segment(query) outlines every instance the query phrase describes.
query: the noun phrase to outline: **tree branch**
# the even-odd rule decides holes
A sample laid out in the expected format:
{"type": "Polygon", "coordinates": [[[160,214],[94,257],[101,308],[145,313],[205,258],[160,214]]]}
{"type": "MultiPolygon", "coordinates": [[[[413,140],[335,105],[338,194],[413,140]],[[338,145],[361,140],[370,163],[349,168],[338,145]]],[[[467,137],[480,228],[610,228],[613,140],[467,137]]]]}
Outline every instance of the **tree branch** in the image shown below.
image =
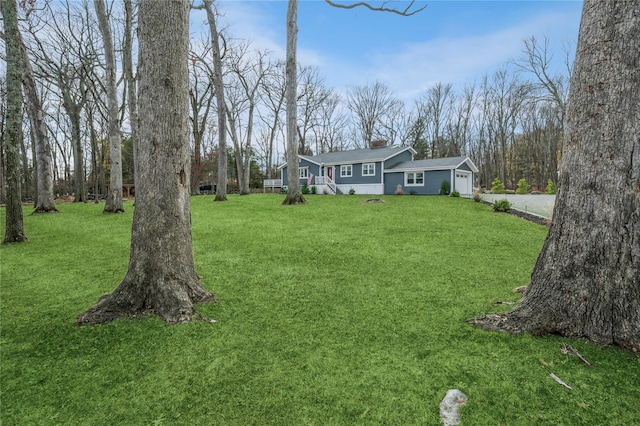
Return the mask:
{"type": "Polygon", "coordinates": [[[411,10],[415,4],[415,0],[411,0],[409,4],[405,9],[401,9],[390,7],[385,6],[392,1],[388,0],[383,1],[381,6],[374,6],[366,2],[359,2],[351,4],[343,4],[337,3],[332,0],[325,0],[325,2],[331,6],[338,8],[347,9],[353,9],[361,6],[373,11],[378,11],[394,13],[403,16],[411,16],[416,14],[424,10],[427,6],[426,4],[423,6],[415,10],[411,10]]]}

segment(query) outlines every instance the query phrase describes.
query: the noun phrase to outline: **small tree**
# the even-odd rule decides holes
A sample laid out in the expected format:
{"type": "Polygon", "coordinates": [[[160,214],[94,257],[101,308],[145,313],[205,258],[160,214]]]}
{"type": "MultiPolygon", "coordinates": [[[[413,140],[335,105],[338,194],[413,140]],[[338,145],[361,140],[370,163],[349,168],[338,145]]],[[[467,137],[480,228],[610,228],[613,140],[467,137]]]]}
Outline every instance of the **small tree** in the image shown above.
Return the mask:
{"type": "Polygon", "coordinates": [[[550,194],[555,195],[556,193],[556,189],[555,185],[551,179],[549,179],[547,183],[547,187],[545,191],[546,194],[550,194]]]}
{"type": "Polygon", "coordinates": [[[518,182],[516,192],[516,194],[526,194],[530,192],[530,185],[527,183],[526,178],[521,178],[518,182]]]}
{"type": "Polygon", "coordinates": [[[497,194],[505,194],[506,190],[503,184],[499,178],[495,178],[491,186],[490,193],[497,194]]]}
{"type": "Polygon", "coordinates": [[[445,195],[449,195],[450,190],[450,186],[448,181],[447,180],[443,180],[441,184],[440,190],[440,194],[445,195]]]}

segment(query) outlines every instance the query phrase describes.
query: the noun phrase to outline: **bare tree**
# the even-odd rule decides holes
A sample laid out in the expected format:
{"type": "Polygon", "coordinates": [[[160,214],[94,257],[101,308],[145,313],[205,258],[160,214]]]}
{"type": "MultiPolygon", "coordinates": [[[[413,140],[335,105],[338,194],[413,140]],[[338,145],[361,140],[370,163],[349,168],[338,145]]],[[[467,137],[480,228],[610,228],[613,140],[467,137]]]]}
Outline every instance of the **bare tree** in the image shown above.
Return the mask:
{"type": "Polygon", "coordinates": [[[386,84],[376,81],[375,83],[362,86],[355,86],[348,91],[347,100],[347,106],[353,115],[355,123],[355,127],[363,147],[369,147],[372,141],[384,135],[384,127],[388,126],[387,122],[400,102],[391,92],[386,84]]]}
{"type": "Polygon", "coordinates": [[[288,5],[286,22],[287,28],[286,65],[286,82],[285,86],[286,98],[286,136],[287,144],[286,151],[287,173],[287,182],[288,188],[286,197],[282,204],[287,205],[303,204],[307,201],[302,195],[299,176],[298,155],[297,122],[297,36],[298,28],[297,24],[298,0],[289,0],[288,5]]]}
{"type": "Polygon", "coordinates": [[[298,78],[297,97],[298,113],[297,113],[298,152],[305,155],[311,155],[312,151],[307,140],[308,134],[315,128],[319,127],[319,113],[322,105],[332,92],[324,87],[324,83],[317,68],[307,67],[303,67],[299,69],[298,78]]]}
{"type": "Polygon", "coordinates": [[[36,200],[33,213],[45,213],[58,211],[55,205],[53,190],[53,183],[52,150],[48,135],[41,98],[38,90],[34,73],[29,56],[20,31],[16,35],[20,43],[22,74],[22,81],[26,102],[27,112],[31,125],[31,133],[35,148],[35,159],[37,175],[36,192],[36,200]]]}
{"type": "Polygon", "coordinates": [[[227,61],[232,77],[226,86],[227,112],[229,130],[234,146],[234,153],[240,191],[240,195],[247,195],[251,192],[249,187],[250,179],[250,168],[252,152],[252,142],[254,129],[255,111],[260,98],[259,93],[262,86],[262,82],[268,72],[265,68],[270,64],[266,61],[267,51],[249,51],[249,43],[242,43],[228,50],[227,61]]]}
{"type": "Polygon", "coordinates": [[[64,110],[70,122],[74,164],[73,189],[76,202],[87,201],[85,178],[84,155],[82,132],[82,113],[90,91],[95,90],[100,83],[94,72],[97,62],[94,40],[93,26],[87,4],[77,7],[66,2],[64,10],[54,10],[52,4],[46,4],[43,28],[47,35],[46,39],[38,37],[38,29],[31,26],[29,31],[35,48],[31,52],[33,56],[36,74],[54,84],[58,89],[64,110]]]}
{"type": "Polygon", "coordinates": [[[268,130],[262,137],[264,155],[266,166],[266,174],[268,178],[273,178],[275,174],[274,169],[274,147],[277,134],[281,131],[282,125],[282,117],[285,101],[285,66],[284,62],[279,61],[268,67],[268,71],[262,81],[262,91],[261,89],[262,102],[265,107],[259,112],[259,116],[263,123],[267,126],[268,130]]]}
{"type": "Polygon", "coordinates": [[[7,91],[6,128],[4,136],[4,150],[3,160],[5,181],[6,201],[5,234],[3,242],[5,244],[28,241],[24,229],[21,194],[20,167],[19,151],[22,144],[22,116],[23,96],[21,86],[21,60],[20,41],[18,27],[17,9],[15,0],[3,0],[1,4],[4,21],[6,56],[6,81],[7,91]]]}
{"type": "Polygon", "coordinates": [[[180,323],[192,320],[195,304],[214,299],[213,294],[202,287],[195,269],[192,246],[189,178],[190,174],[188,72],[189,4],[187,0],[164,0],[159,8],[157,0],[141,0],[139,4],[139,55],[141,65],[139,72],[140,139],[138,145],[138,190],[132,228],[131,251],[128,271],[122,283],[110,294],[102,297],[96,305],[78,317],[77,323],[83,325],[104,323],[120,317],[146,313],[157,313],[168,323],[180,323]]]}
{"type": "Polygon", "coordinates": [[[227,120],[226,103],[224,90],[223,69],[222,62],[223,54],[220,43],[221,37],[218,31],[215,13],[213,9],[213,0],[203,0],[203,4],[199,6],[191,6],[195,9],[205,9],[209,26],[211,39],[213,66],[213,83],[216,100],[218,119],[218,171],[216,193],[214,201],[227,201],[227,176],[228,170],[227,147],[226,136],[227,138],[227,120]]]}
{"type": "Polygon", "coordinates": [[[109,157],[110,173],[110,186],[103,212],[114,213],[124,212],[122,188],[122,165],[121,142],[118,99],[117,96],[116,65],[114,48],[112,35],[109,22],[109,16],[105,8],[104,0],[94,0],[95,9],[99,28],[102,36],[105,62],[105,67],[106,79],[105,86],[107,98],[108,118],[109,157]]]}
{"type": "Polygon", "coordinates": [[[553,222],[531,276],[531,281],[518,307],[509,313],[479,317],[471,321],[482,328],[502,330],[512,333],[553,334],[574,337],[585,337],[598,344],[614,344],[636,352],[640,351],[640,213],[640,73],[637,53],[640,49],[640,3],[625,1],[608,2],[586,0],[583,7],[574,71],[571,81],[566,113],[566,128],[556,204],[553,222]]]}
{"type": "Polygon", "coordinates": [[[426,132],[424,136],[425,141],[430,145],[429,157],[433,158],[446,157],[449,151],[448,143],[445,139],[445,132],[447,127],[453,119],[453,104],[455,95],[451,84],[445,84],[438,82],[437,84],[429,88],[426,93],[417,103],[418,113],[423,117],[426,132]]]}
{"type": "Polygon", "coordinates": [[[192,193],[199,194],[199,187],[200,181],[204,179],[203,173],[202,154],[203,141],[208,125],[209,116],[211,111],[215,95],[213,86],[214,76],[209,74],[210,67],[203,66],[204,62],[201,58],[207,57],[210,52],[210,46],[205,46],[204,51],[196,53],[191,49],[192,54],[190,80],[190,88],[189,92],[191,112],[190,116],[192,133],[194,142],[194,154],[192,170],[192,193]]]}

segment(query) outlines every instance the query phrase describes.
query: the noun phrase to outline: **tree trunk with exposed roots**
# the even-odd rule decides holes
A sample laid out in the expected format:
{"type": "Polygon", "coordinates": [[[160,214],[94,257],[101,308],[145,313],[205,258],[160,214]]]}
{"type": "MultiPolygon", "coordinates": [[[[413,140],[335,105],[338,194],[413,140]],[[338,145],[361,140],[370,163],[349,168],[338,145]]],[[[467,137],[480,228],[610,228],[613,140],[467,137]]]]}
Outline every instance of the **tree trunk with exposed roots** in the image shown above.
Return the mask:
{"type": "Polygon", "coordinates": [[[577,52],[570,89],[559,188],[553,222],[532,274],[531,282],[519,306],[508,314],[477,317],[470,322],[482,328],[513,333],[558,334],[569,337],[584,337],[598,344],[620,346],[636,352],[640,351],[640,138],[640,3],[631,1],[607,1],[587,0],[584,4],[577,52]]]}
{"type": "Polygon", "coordinates": [[[110,294],[102,297],[97,304],[79,317],[76,323],[83,325],[104,323],[120,317],[148,313],[158,314],[168,323],[180,323],[192,320],[195,304],[215,299],[214,295],[201,285],[195,270],[192,246],[190,202],[190,152],[189,145],[188,74],[187,64],[189,0],[142,0],[139,4],[139,143],[137,157],[136,201],[132,228],[131,251],[128,271],[122,283],[110,294]]]}

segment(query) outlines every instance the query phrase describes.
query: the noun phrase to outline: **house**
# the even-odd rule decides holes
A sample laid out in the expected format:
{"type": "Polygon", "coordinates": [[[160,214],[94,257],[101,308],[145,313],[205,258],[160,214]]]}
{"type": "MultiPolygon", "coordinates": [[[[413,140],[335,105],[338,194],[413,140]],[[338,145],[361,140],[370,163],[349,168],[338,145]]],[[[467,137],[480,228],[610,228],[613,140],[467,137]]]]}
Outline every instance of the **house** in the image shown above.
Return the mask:
{"type": "MultiPolygon", "coordinates": [[[[455,157],[413,161],[413,156],[417,153],[413,148],[394,145],[375,148],[330,152],[313,156],[299,155],[299,177],[301,186],[305,183],[310,187],[315,186],[317,193],[347,193],[352,189],[357,194],[395,194],[399,185],[405,193],[426,194],[439,194],[442,182],[447,181],[451,191],[457,190],[462,196],[470,196],[473,191],[473,174],[479,171],[468,157],[455,157]]],[[[287,167],[286,163],[279,167],[283,186],[287,187],[287,167]]]]}

